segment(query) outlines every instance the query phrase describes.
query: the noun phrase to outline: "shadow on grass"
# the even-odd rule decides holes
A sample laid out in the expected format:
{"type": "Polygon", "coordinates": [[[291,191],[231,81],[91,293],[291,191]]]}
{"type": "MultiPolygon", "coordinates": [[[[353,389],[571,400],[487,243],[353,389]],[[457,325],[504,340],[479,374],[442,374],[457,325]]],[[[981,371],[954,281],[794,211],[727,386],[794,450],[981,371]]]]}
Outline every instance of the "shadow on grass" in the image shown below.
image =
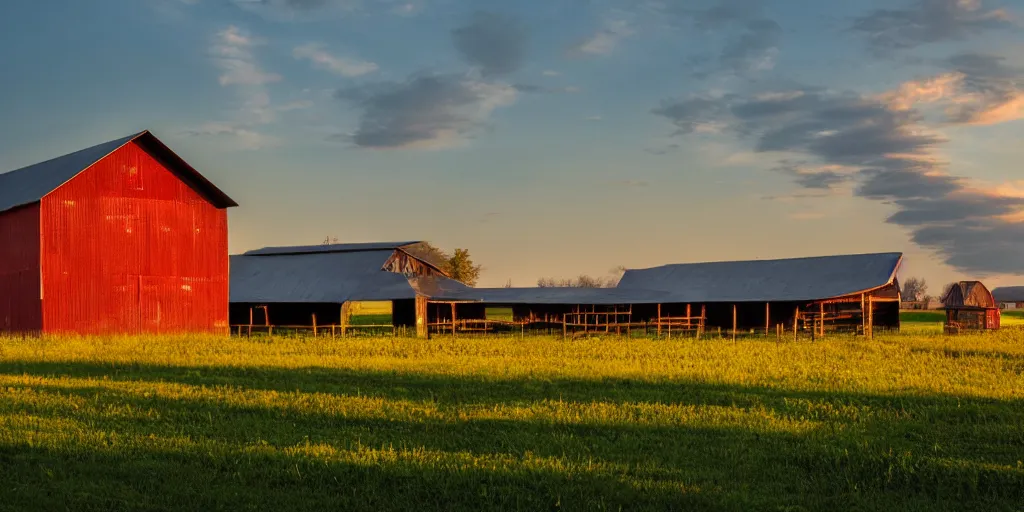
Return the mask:
{"type": "MultiPolygon", "coordinates": [[[[735,426],[645,425],[624,420],[587,424],[535,420],[459,419],[457,414],[411,419],[348,417],[321,411],[289,412],[276,407],[240,406],[208,400],[173,400],[103,387],[68,387],[56,382],[21,387],[56,397],[71,396],[97,403],[94,410],[74,410],[26,405],[12,396],[0,398],[0,411],[76,418],[101,431],[144,436],[152,434],[213,440],[238,447],[262,441],[281,448],[309,441],[344,449],[356,445],[519,457],[527,452],[581,466],[591,461],[610,464],[613,469],[552,474],[530,473],[496,477],[492,473],[445,475],[444,470],[404,469],[407,494],[396,493],[395,501],[410,504],[434,495],[453,502],[451,509],[474,508],[475,486],[504,485],[509,494],[498,505],[549,508],[557,492],[576,497],[571,508],[593,509],[603,503],[633,509],[662,509],[697,505],[702,509],[803,505],[810,508],[848,508],[852,504],[871,509],[958,509],[1013,510],[1012,504],[1024,502],[1024,469],[1011,469],[1024,451],[1024,409],[1019,401],[811,392],[693,382],[651,382],[625,379],[585,380],[500,379],[332,369],[218,368],[6,361],[0,364],[0,374],[163,382],[195,386],[227,386],[257,390],[315,392],[428,402],[450,411],[499,405],[528,405],[548,399],[583,402],[687,404],[721,406],[756,415],[760,406],[788,419],[818,421],[818,429],[809,433],[769,432],[735,426]],[[675,483],[674,492],[658,487],[641,493],[622,481],[675,483]],[[117,405],[159,414],[127,417],[99,413],[117,405]],[[706,492],[685,495],[677,489],[696,485],[706,492]]],[[[368,480],[364,492],[378,493],[392,475],[387,468],[344,467],[344,477],[368,480]]],[[[158,464],[187,471],[204,459],[157,454],[158,464]]],[[[28,469],[26,460],[11,465],[9,457],[45,457],[27,448],[12,447],[0,460],[9,469],[28,469]]],[[[375,495],[359,501],[338,498],[337,504],[374,504],[375,495]]]]}
{"type": "Polygon", "coordinates": [[[659,488],[637,488],[611,475],[567,474],[552,470],[511,470],[465,467],[426,466],[400,459],[368,463],[320,459],[279,452],[263,453],[230,449],[134,450],[126,452],[67,450],[0,444],[0,459],[6,468],[0,475],[4,498],[0,510],[94,510],[98,511],[191,510],[355,511],[474,510],[727,510],[727,506],[705,492],[682,492],[659,488]]]}

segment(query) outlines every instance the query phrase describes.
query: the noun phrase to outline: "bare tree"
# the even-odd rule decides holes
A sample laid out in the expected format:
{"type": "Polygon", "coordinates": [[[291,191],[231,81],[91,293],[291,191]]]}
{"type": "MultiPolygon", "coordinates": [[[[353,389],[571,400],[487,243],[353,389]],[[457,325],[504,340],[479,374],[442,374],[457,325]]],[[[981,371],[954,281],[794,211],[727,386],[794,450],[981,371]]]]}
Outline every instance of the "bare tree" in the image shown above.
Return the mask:
{"type": "Polygon", "coordinates": [[[582,274],[575,278],[566,279],[542,278],[537,281],[537,287],[565,287],[588,288],[614,288],[625,271],[625,267],[618,266],[610,271],[610,276],[605,278],[586,275],[582,274]]]}
{"type": "Polygon", "coordinates": [[[904,282],[903,285],[902,293],[904,300],[916,302],[926,299],[927,285],[924,279],[915,277],[911,277],[904,282]]]}

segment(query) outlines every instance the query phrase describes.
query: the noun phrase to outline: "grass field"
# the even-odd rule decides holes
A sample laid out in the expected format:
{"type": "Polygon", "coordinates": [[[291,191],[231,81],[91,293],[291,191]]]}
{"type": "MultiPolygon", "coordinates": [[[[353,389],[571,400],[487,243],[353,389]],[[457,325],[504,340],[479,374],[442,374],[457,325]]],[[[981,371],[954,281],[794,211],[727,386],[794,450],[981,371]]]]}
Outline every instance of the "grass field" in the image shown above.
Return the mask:
{"type": "Polygon", "coordinates": [[[845,337],[824,341],[701,341],[514,339],[247,339],[207,337],[0,339],[0,510],[684,510],[1024,510],[1024,330],[1008,329],[995,334],[949,338],[929,334],[881,336],[871,342],[845,337]]]}

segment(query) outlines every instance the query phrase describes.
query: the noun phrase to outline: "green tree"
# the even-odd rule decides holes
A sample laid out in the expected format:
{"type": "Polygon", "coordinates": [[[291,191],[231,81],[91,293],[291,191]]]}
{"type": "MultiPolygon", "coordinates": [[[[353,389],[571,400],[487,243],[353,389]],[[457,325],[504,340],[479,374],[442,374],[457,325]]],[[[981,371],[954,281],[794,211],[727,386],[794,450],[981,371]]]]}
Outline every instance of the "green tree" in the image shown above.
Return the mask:
{"type": "Polygon", "coordinates": [[[478,281],[482,268],[480,265],[474,264],[467,249],[456,248],[453,254],[447,260],[444,269],[451,278],[473,287],[478,281]]]}

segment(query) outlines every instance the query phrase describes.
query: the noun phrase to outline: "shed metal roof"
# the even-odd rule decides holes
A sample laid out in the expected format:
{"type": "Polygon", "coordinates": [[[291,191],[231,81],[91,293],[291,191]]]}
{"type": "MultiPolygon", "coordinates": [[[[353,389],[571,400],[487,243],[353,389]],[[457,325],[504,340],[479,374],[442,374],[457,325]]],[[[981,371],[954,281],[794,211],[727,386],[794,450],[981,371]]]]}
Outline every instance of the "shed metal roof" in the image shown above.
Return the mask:
{"type": "Polygon", "coordinates": [[[991,292],[997,302],[1024,302],[1024,286],[1010,286],[1008,287],[1000,287],[994,288],[991,292]]]}
{"type": "Polygon", "coordinates": [[[23,168],[0,174],[0,212],[35,203],[96,163],[126,144],[134,141],[163,163],[180,178],[219,208],[238,206],[235,202],[206,179],[147,130],[125,137],[97,145],[23,168]]]}
{"type": "Polygon", "coordinates": [[[408,241],[404,242],[381,242],[359,243],[329,244],[298,246],[284,246],[266,247],[245,252],[244,255],[251,256],[278,255],[310,254],[315,253],[333,253],[379,251],[390,251],[420,243],[419,241],[408,241]]]}
{"type": "Polygon", "coordinates": [[[469,300],[499,305],[539,304],[550,305],[605,305],[650,304],[670,302],[671,294],[661,291],[609,288],[551,287],[538,287],[534,288],[470,288],[456,294],[448,294],[449,299],[469,300]]]}
{"type": "Polygon", "coordinates": [[[230,289],[230,301],[238,303],[341,303],[347,301],[367,301],[413,299],[419,294],[435,297],[442,297],[469,289],[466,285],[442,276],[426,278],[408,278],[404,275],[381,270],[393,252],[393,248],[347,252],[319,252],[268,256],[240,255],[231,256],[230,289]]]}
{"type": "Polygon", "coordinates": [[[765,260],[710,262],[666,265],[647,269],[630,269],[625,272],[618,285],[617,290],[652,290],[668,292],[669,298],[665,302],[688,303],[733,302],[767,302],[806,301],[840,297],[877,289],[893,282],[902,259],[902,253],[874,253],[765,260]]]}

